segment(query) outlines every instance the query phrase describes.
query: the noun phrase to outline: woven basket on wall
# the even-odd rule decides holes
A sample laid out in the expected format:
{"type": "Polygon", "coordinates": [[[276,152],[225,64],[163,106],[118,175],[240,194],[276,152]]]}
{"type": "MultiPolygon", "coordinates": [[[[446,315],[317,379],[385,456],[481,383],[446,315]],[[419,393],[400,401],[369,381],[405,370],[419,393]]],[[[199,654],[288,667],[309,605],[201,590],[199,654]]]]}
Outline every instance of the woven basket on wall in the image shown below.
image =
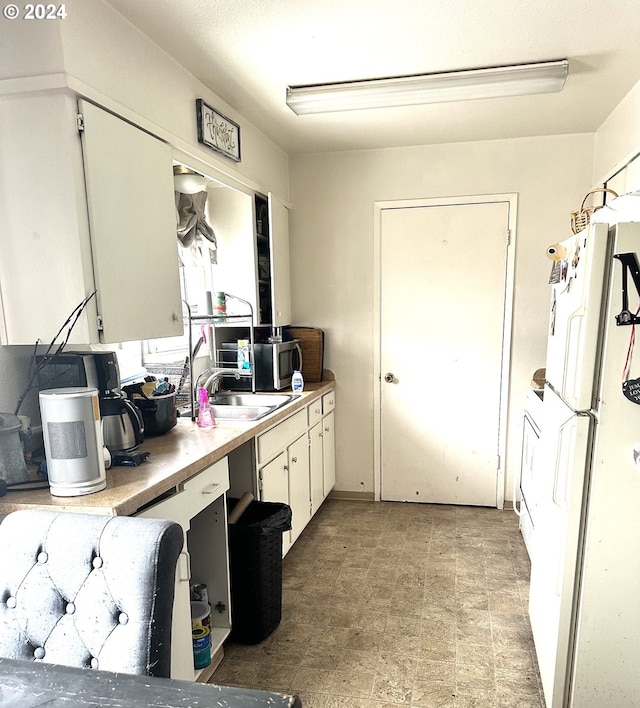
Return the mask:
{"type": "Polygon", "coordinates": [[[610,193],[615,197],[619,196],[616,192],[610,189],[602,188],[598,188],[587,193],[584,198],[580,209],[575,211],[571,212],[571,225],[572,231],[575,235],[587,227],[594,212],[602,208],[602,206],[596,206],[586,207],[584,206],[586,201],[589,196],[597,192],[610,193]]]}

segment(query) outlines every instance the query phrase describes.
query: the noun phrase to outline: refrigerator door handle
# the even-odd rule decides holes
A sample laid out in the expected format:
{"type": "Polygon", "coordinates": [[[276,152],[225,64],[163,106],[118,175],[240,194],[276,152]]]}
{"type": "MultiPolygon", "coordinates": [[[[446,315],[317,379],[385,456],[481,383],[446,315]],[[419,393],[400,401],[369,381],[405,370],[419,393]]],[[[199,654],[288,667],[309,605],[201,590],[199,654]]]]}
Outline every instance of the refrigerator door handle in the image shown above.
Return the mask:
{"type": "Polygon", "coordinates": [[[514,475],[513,486],[513,509],[515,513],[518,517],[522,517],[522,500],[520,500],[520,508],[518,508],[518,493],[517,495],[519,478],[514,475]]]}
{"type": "Polygon", "coordinates": [[[567,457],[571,452],[575,444],[575,425],[569,425],[575,422],[575,417],[571,417],[559,426],[558,441],[553,483],[552,496],[553,503],[562,509],[567,508],[567,474],[570,467],[567,457]],[[560,472],[564,472],[561,478],[560,472]]]}

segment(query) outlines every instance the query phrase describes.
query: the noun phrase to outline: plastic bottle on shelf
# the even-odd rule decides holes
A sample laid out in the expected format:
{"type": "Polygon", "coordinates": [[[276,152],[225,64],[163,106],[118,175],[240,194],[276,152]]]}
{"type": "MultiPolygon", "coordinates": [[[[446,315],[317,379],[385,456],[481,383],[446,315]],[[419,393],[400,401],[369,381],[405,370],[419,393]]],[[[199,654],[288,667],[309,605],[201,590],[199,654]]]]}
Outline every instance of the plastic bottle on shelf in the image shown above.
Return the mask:
{"type": "Polygon", "coordinates": [[[249,371],[251,367],[249,352],[249,340],[243,339],[239,339],[237,342],[237,369],[249,371]]]}
{"type": "Polygon", "coordinates": [[[199,387],[199,407],[197,421],[197,425],[202,428],[210,428],[215,426],[216,422],[210,404],[207,391],[204,387],[199,387]]]}
{"type": "Polygon", "coordinates": [[[292,391],[295,393],[302,393],[304,386],[304,382],[302,374],[299,370],[295,370],[292,377],[291,383],[292,391]]]}

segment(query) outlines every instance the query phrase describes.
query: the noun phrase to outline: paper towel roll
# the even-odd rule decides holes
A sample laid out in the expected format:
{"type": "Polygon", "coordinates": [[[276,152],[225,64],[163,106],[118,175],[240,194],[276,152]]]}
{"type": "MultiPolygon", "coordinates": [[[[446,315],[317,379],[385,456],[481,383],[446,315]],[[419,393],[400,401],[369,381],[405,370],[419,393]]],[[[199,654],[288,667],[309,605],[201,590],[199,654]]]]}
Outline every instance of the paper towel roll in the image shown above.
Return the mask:
{"type": "Polygon", "coordinates": [[[250,504],[254,497],[251,493],[245,492],[240,498],[233,509],[228,516],[228,523],[231,524],[236,523],[240,517],[250,504]]]}
{"type": "Polygon", "coordinates": [[[547,257],[554,261],[559,261],[565,259],[567,256],[567,252],[565,248],[560,244],[554,244],[549,246],[547,250],[547,257]]]}

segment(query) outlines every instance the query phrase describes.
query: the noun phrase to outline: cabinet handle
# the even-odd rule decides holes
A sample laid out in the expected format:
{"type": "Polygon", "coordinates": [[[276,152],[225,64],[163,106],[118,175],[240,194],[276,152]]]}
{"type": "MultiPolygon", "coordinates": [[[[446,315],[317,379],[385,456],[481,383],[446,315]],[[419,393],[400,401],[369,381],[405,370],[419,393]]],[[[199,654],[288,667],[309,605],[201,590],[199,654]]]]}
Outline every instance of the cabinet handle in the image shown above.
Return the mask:
{"type": "Polygon", "coordinates": [[[319,432],[319,437],[323,437],[324,433],[323,435],[323,432],[319,432]]]}
{"type": "Polygon", "coordinates": [[[289,470],[289,466],[288,465],[284,465],[283,468],[286,472],[287,471],[289,470]]]}
{"type": "Polygon", "coordinates": [[[179,558],[181,558],[185,561],[183,563],[179,563],[179,578],[180,582],[189,582],[191,577],[190,562],[190,555],[185,551],[181,551],[179,558]],[[183,569],[185,572],[183,573],[183,569]]]}
{"type": "Polygon", "coordinates": [[[291,461],[292,461],[293,464],[297,463],[297,457],[293,457],[291,461]]]}
{"type": "Polygon", "coordinates": [[[201,493],[207,495],[215,493],[218,488],[220,487],[220,483],[213,483],[205,487],[201,490],[201,493]]]}
{"type": "Polygon", "coordinates": [[[330,432],[330,427],[327,427],[323,430],[326,432],[330,432]]]}
{"type": "Polygon", "coordinates": [[[331,405],[333,405],[334,404],[334,400],[332,399],[331,399],[327,402],[331,405]]]}

